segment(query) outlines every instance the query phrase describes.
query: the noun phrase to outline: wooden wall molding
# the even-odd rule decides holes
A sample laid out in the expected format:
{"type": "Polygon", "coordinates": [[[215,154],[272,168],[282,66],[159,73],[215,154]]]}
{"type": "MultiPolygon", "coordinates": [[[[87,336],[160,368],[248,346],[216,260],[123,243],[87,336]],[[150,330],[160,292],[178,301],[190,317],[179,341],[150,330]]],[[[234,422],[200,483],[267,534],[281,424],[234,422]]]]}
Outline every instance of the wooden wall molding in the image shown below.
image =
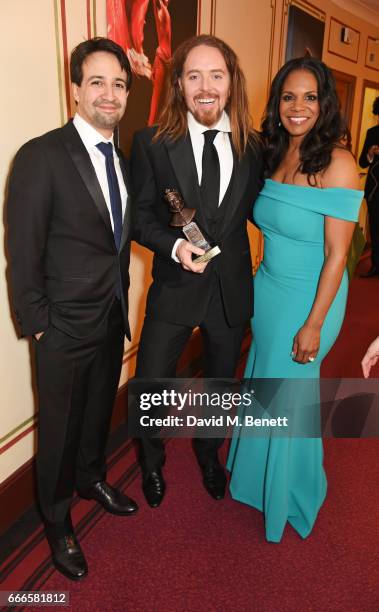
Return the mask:
{"type": "Polygon", "coordinates": [[[210,29],[210,33],[211,35],[215,35],[216,29],[216,22],[217,4],[217,0],[211,0],[211,12],[210,29]]]}
{"type": "Polygon", "coordinates": [[[271,0],[270,4],[272,12],[271,19],[270,43],[269,57],[269,61],[267,79],[267,98],[269,97],[271,82],[273,77],[272,70],[273,65],[274,43],[275,30],[276,18],[276,8],[277,0],[271,0]]]}
{"type": "Polygon", "coordinates": [[[199,35],[201,31],[201,16],[202,4],[202,0],[198,0],[197,5],[197,35],[199,35]]]}
{"type": "Polygon", "coordinates": [[[328,53],[341,57],[345,60],[350,61],[354,63],[358,63],[359,52],[361,32],[357,30],[348,24],[344,23],[338,19],[331,17],[329,27],[328,47],[327,49],[328,53]],[[332,24],[338,24],[338,26],[345,27],[354,32],[358,35],[358,41],[357,45],[356,58],[351,58],[343,54],[331,49],[331,44],[332,24]]]}
{"type": "Polygon", "coordinates": [[[322,21],[326,21],[326,15],[325,11],[324,11],[313,4],[304,0],[290,0],[289,3],[290,5],[294,5],[313,16],[322,21]]]}
{"type": "MultiPolygon", "coordinates": [[[[379,36],[376,40],[373,36],[368,36],[366,41],[365,62],[365,66],[373,70],[379,71],[379,67],[374,65],[367,62],[368,58],[368,48],[370,41],[375,44],[377,48],[377,53],[379,57],[379,36]]],[[[379,62],[377,58],[377,62],[378,66],[379,66],[379,62]]]]}

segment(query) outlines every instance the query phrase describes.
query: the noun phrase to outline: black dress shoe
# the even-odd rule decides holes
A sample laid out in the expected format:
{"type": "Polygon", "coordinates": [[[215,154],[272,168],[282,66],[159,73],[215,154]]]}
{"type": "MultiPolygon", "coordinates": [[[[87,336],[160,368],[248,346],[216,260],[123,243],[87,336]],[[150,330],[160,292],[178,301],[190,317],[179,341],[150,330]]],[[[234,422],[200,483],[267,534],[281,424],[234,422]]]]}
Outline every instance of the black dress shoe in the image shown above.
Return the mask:
{"type": "Polygon", "coordinates": [[[206,490],[213,499],[218,500],[223,499],[225,495],[226,480],[226,476],[224,471],[222,467],[218,462],[214,462],[203,467],[201,467],[203,476],[203,483],[206,490]]]}
{"type": "Polygon", "coordinates": [[[368,278],[379,275],[379,269],[378,271],[375,267],[371,267],[367,272],[363,273],[360,274],[360,277],[364,278],[368,278]]]}
{"type": "Polygon", "coordinates": [[[153,471],[143,471],[143,475],[142,488],[145,498],[150,507],[154,508],[158,507],[161,503],[163,499],[165,493],[166,485],[161,471],[162,470],[158,469],[153,471]]]}
{"type": "Polygon", "coordinates": [[[93,499],[99,502],[107,512],[118,515],[131,515],[136,513],[138,509],[136,502],[118,490],[114,488],[104,481],[100,481],[86,489],[82,489],[78,490],[78,494],[85,499],[93,499]]]}
{"type": "Polygon", "coordinates": [[[51,547],[53,563],[57,570],[71,580],[79,580],[84,578],[88,573],[88,566],[80,546],[74,534],[72,532],[71,534],[58,538],[48,535],[48,541],[51,547]]]}

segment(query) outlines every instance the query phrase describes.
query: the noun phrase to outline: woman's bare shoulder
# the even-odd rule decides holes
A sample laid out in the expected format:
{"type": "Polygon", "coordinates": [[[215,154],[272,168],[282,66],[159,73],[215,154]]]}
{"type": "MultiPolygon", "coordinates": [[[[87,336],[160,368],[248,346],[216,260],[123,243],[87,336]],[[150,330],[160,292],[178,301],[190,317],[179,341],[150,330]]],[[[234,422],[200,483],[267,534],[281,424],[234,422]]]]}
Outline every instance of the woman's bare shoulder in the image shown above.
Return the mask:
{"type": "Polygon", "coordinates": [[[358,171],[355,159],[354,158],[350,151],[342,147],[334,147],[332,154],[332,158],[329,165],[322,174],[321,183],[323,188],[332,187],[337,187],[360,190],[360,185],[358,171]]]}

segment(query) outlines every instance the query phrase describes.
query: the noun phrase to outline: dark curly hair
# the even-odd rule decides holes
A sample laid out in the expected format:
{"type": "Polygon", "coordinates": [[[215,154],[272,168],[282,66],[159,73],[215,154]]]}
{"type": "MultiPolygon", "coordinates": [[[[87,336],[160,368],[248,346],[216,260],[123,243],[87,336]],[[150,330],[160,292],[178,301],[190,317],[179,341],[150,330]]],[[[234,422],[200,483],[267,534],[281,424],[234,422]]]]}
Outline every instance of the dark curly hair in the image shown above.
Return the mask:
{"type": "Polygon", "coordinates": [[[306,174],[309,184],[315,184],[315,175],[328,167],[331,161],[332,150],[336,147],[351,149],[351,139],[346,123],[341,114],[334,76],[328,67],[321,61],[312,57],[303,57],[290,60],[284,64],[273,80],[269,98],[262,123],[262,136],[265,149],[265,176],[269,177],[273,174],[284,157],[289,145],[289,134],[280,124],[279,103],[285,80],[291,72],[299,70],[306,70],[312,73],[317,81],[318,96],[320,108],[319,116],[313,128],[304,138],[300,146],[300,157],[299,170],[302,174],[306,174]]]}
{"type": "Polygon", "coordinates": [[[376,98],[373,103],[373,106],[372,111],[374,115],[379,115],[379,97],[376,97],[376,98]]]}

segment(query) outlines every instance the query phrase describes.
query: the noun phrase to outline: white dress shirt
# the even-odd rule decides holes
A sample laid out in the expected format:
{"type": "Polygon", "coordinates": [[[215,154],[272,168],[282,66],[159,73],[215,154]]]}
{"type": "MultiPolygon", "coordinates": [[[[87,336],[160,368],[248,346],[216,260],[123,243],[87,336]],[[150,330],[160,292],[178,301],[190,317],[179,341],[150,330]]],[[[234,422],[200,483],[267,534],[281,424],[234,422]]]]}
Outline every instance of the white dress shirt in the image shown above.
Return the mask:
{"type": "MultiPolygon", "coordinates": [[[[231,130],[229,117],[224,110],[217,124],[211,128],[219,131],[214,140],[214,145],[217,151],[220,165],[220,181],[219,204],[220,205],[228,188],[231,178],[233,170],[233,154],[229,134],[231,130]]],[[[201,184],[202,172],[202,159],[204,144],[204,132],[210,129],[210,128],[199,123],[195,118],[192,113],[188,111],[187,114],[188,127],[197,171],[199,185],[201,184]]],[[[172,252],[172,256],[175,261],[179,261],[176,255],[176,250],[178,245],[183,239],[178,239],[175,243],[172,252]]]]}
{"type": "Polygon", "coordinates": [[[127,192],[120,166],[120,161],[114,147],[113,136],[108,140],[86,121],[76,112],[73,123],[78,132],[83,143],[88,152],[102,191],[109,212],[112,228],[114,231],[114,223],[112,214],[108,182],[106,170],[106,158],[100,150],[95,146],[101,142],[110,142],[113,147],[113,153],[115,168],[118,180],[121,197],[122,211],[123,218],[126,208],[127,192]]]}

